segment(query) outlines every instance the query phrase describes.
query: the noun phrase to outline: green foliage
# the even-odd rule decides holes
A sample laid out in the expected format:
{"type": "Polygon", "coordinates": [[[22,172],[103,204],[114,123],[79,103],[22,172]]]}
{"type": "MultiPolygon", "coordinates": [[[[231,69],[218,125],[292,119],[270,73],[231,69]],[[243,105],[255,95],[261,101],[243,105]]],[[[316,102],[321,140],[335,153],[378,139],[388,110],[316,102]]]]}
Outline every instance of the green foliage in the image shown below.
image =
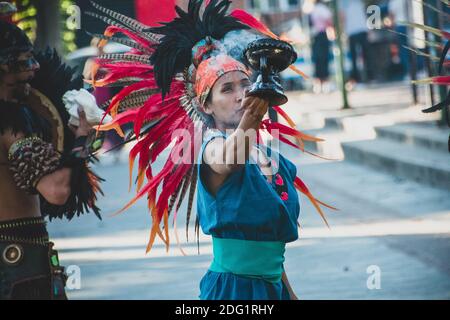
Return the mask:
{"type": "MultiPolygon", "coordinates": [[[[34,5],[35,2],[40,0],[15,0],[14,3],[18,10],[13,19],[18,22],[18,26],[25,31],[27,35],[33,42],[36,38],[36,32],[37,26],[36,17],[37,11],[34,5]]],[[[75,4],[73,0],[59,0],[60,6],[61,20],[59,24],[61,35],[63,54],[67,54],[77,49],[75,42],[75,30],[71,26],[67,24],[67,20],[70,16],[71,12],[71,6],[75,4]]]]}
{"type": "Polygon", "coordinates": [[[37,26],[35,17],[36,15],[36,9],[33,5],[31,0],[22,0],[18,1],[13,2],[17,8],[17,13],[13,16],[13,20],[17,22],[18,26],[24,31],[31,40],[34,41],[36,37],[36,28],[37,26]]]}
{"type": "Polygon", "coordinates": [[[62,37],[64,54],[70,53],[78,48],[75,43],[76,37],[74,28],[67,24],[67,20],[71,13],[71,8],[74,4],[74,0],[60,0],[60,7],[62,19],[62,37]]]}

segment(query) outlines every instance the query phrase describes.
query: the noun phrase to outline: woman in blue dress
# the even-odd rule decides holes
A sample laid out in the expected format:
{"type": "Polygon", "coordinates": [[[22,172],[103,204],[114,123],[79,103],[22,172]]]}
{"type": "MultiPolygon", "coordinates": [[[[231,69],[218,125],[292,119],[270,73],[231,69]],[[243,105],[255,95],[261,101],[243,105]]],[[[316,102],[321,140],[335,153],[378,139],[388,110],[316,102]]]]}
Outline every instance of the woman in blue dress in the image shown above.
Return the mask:
{"type": "Polygon", "coordinates": [[[297,189],[305,194],[322,215],[319,205],[326,205],[316,199],[297,176],[295,165],[278,153],[260,143],[259,129],[263,129],[274,136],[274,129],[280,132],[278,139],[302,150],[302,139],[317,140],[299,132],[285,112],[279,107],[272,108],[289,123],[289,127],[263,118],[269,107],[268,100],[246,94],[251,84],[251,70],[241,62],[243,48],[258,37],[246,30],[251,27],[269,37],[277,37],[245,11],[237,9],[228,14],[230,0],[210,0],[203,9],[201,0],[190,0],[187,12],[177,7],[178,18],[159,27],[149,28],[131,19],[96,5],[97,9],[107,15],[104,21],[117,20],[106,32],[106,39],[118,31],[128,36],[127,40],[113,38],[133,47],[133,52],[125,55],[104,55],[97,60],[97,69],[107,70],[106,77],[98,80],[93,77],[97,85],[113,85],[129,83],[111,102],[107,109],[114,119],[111,123],[101,126],[101,130],[116,129],[119,133],[123,124],[132,123],[137,142],[130,152],[131,167],[139,154],[139,163],[137,179],[138,193],[125,209],[142,196],[147,196],[153,223],[147,250],[151,249],[157,235],[169,246],[169,215],[173,214],[174,224],[181,203],[188,192],[187,228],[195,192],[197,189],[197,226],[201,226],[204,233],[212,236],[214,258],[200,285],[200,299],[298,299],[289,284],[284,265],[285,245],[298,239],[297,220],[301,211],[297,189]],[[160,172],[154,175],[152,164],[169,145],[170,154],[160,172]],[[299,143],[295,146],[287,137],[295,138],[299,143]]]}
{"type": "Polygon", "coordinates": [[[271,150],[256,146],[256,132],[268,108],[268,101],[255,97],[245,97],[245,93],[251,84],[248,75],[241,71],[229,71],[215,81],[203,107],[214,123],[214,129],[209,131],[205,137],[199,156],[197,207],[200,224],[204,233],[212,236],[214,257],[212,264],[200,284],[200,299],[240,300],[259,299],[296,299],[283,267],[285,244],[298,239],[297,224],[300,209],[298,196],[294,184],[297,168],[288,160],[277,153],[278,161],[264,153],[271,150]],[[248,144],[243,141],[247,136],[248,144]],[[239,164],[237,159],[243,159],[239,164]]]}

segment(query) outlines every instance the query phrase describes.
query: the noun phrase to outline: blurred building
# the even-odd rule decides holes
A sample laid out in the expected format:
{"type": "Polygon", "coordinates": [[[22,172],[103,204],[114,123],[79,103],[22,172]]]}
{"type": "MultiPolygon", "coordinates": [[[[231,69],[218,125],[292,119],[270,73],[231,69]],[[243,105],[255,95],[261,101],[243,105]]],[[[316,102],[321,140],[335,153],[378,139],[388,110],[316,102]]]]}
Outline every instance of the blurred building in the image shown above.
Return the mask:
{"type": "Polygon", "coordinates": [[[257,16],[259,16],[263,22],[267,24],[275,33],[280,33],[286,32],[286,30],[293,21],[298,21],[301,17],[301,0],[248,0],[244,2],[244,8],[257,16]]]}
{"type": "MultiPolygon", "coordinates": [[[[245,10],[253,14],[271,28],[276,33],[281,33],[286,31],[294,20],[298,21],[301,16],[301,4],[302,0],[233,0],[231,7],[231,9],[240,8],[245,10]]],[[[187,8],[188,0],[176,0],[177,5],[183,8],[187,8]]]]}

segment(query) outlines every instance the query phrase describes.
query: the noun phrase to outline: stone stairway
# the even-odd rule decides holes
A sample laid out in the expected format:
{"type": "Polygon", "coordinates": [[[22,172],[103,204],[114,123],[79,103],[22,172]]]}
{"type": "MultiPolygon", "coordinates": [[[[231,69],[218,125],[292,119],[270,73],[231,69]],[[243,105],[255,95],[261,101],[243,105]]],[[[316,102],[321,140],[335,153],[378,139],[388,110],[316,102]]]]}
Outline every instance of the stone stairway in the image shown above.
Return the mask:
{"type": "Polygon", "coordinates": [[[401,178],[409,179],[432,186],[450,190],[450,154],[448,150],[448,139],[450,132],[449,127],[441,127],[437,125],[438,114],[423,114],[419,106],[396,109],[386,109],[384,113],[379,110],[369,110],[365,113],[359,110],[353,114],[347,110],[341,114],[335,112],[329,116],[325,113],[322,120],[323,127],[304,131],[308,133],[326,140],[324,142],[308,143],[306,147],[314,150],[320,154],[329,158],[339,159],[364,165],[379,171],[401,178]]]}

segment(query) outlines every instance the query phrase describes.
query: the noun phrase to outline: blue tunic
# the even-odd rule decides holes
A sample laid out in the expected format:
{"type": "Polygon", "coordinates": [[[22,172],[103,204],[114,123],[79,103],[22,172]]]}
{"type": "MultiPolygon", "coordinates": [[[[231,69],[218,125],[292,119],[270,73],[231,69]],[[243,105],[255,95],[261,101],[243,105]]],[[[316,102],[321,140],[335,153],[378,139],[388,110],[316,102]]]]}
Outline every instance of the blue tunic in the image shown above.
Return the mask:
{"type": "MultiPolygon", "coordinates": [[[[214,197],[206,188],[201,178],[199,164],[197,205],[200,225],[205,234],[220,238],[260,241],[281,241],[286,243],[294,241],[298,238],[297,221],[300,210],[299,198],[293,183],[297,171],[295,165],[280,154],[276,154],[279,158],[279,173],[284,179],[287,188],[288,200],[282,200],[275,189],[274,181],[270,185],[257,164],[247,161],[243,169],[232,173],[222,185],[214,197]]],[[[259,279],[246,277],[224,272],[214,272],[209,269],[200,282],[200,299],[209,300],[277,300],[290,298],[287,288],[281,280],[275,283],[259,279]]],[[[227,137],[219,131],[205,138],[199,156],[201,164],[204,149],[207,143],[218,136],[227,137]]]]}

